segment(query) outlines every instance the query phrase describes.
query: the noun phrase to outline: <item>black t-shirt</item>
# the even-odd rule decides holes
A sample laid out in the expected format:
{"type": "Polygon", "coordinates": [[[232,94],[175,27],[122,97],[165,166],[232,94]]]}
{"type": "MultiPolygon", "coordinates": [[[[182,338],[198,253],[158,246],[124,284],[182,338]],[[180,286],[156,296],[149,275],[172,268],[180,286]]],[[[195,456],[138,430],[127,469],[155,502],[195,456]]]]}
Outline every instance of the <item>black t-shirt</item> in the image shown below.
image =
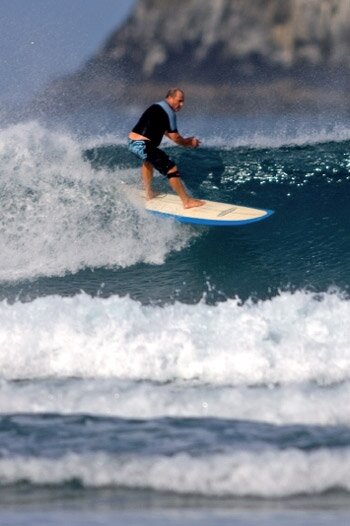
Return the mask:
{"type": "MultiPolygon", "coordinates": [[[[133,132],[146,137],[152,141],[155,146],[159,145],[165,132],[177,132],[176,125],[174,129],[174,124],[170,124],[170,119],[167,112],[159,103],[155,103],[148,108],[141,116],[139,120],[132,130],[133,132]]],[[[169,106],[169,111],[172,111],[169,106]]]]}

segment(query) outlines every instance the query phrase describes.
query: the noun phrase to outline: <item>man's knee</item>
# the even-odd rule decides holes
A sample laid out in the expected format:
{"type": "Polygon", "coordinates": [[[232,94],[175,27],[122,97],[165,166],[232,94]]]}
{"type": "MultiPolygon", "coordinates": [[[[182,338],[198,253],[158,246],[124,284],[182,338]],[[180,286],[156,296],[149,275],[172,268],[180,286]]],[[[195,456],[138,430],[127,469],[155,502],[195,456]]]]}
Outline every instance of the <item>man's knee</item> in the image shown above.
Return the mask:
{"type": "Polygon", "coordinates": [[[168,172],[167,173],[167,177],[168,179],[175,178],[180,178],[180,174],[176,166],[175,166],[168,172]]]}

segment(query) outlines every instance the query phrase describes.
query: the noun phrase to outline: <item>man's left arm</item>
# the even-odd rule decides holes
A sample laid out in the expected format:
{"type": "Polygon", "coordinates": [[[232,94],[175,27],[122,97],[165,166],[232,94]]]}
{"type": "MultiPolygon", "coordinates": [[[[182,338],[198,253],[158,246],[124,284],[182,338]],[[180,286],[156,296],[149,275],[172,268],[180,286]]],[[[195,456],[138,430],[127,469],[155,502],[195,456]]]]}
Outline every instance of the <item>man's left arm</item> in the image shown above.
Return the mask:
{"type": "Polygon", "coordinates": [[[196,148],[200,145],[200,141],[195,137],[191,137],[185,138],[181,136],[178,132],[166,132],[165,135],[171,140],[177,144],[184,147],[195,148],[196,148]]]}

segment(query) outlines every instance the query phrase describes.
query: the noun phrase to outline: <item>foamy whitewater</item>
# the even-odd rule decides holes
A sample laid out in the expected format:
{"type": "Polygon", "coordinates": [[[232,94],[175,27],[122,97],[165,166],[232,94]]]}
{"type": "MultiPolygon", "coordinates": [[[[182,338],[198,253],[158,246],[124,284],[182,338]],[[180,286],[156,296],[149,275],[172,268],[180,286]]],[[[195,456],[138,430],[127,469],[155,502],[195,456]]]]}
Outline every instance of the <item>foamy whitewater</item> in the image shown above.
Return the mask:
{"type": "MultiPolygon", "coordinates": [[[[350,223],[348,211],[350,192],[350,134],[347,126],[334,126],[330,131],[300,130],[283,136],[253,127],[241,137],[230,137],[230,130],[204,138],[201,149],[193,151],[167,147],[181,169],[187,188],[195,196],[276,210],[274,216],[262,222],[239,228],[207,228],[187,226],[153,217],[129,198],[128,185],[139,185],[139,169],[120,136],[77,133],[59,126],[30,121],[3,127],[0,134],[0,499],[9,508],[3,523],[17,525],[10,505],[33,507],[32,523],[98,524],[85,511],[101,505],[103,524],[196,524],[223,524],[235,517],[237,524],[246,524],[241,510],[266,509],[269,515],[259,516],[263,524],[287,524],[296,516],[276,515],[275,510],[305,510],[292,524],[347,524],[349,517],[350,471],[350,301],[350,223]],[[57,502],[62,514],[44,516],[43,502],[57,502]],[[170,507],[176,515],[163,517],[162,510],[170,507]],[[137,509],[148,508],[148,516],[137,516],[137,509]],[[81,512],[81,521],[73,522],[76,508],[81,512]],[[118,508],[121,517],[108,514],[118,508]]],[[[155,187],[167,190],[167,180],[158,176],[155,187]]],[[[258,519],[252,512],[249,525],[258,519]]]]}

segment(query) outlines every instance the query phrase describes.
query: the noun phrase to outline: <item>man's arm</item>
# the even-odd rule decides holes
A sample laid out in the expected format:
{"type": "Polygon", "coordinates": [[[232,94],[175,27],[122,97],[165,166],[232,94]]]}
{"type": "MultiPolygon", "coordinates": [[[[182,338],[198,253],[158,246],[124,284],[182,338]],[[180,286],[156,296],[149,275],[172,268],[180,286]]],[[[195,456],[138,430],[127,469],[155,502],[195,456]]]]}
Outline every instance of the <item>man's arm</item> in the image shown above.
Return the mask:
{"type": "Polygon", "coordinates": [[[185,138],[181,136],[178,132],[165,132],[165,135],[171,140],[177,144],[184,147],[196,148],[200,145],[200,141],[195,137],[191,137],[185,138]]]}

